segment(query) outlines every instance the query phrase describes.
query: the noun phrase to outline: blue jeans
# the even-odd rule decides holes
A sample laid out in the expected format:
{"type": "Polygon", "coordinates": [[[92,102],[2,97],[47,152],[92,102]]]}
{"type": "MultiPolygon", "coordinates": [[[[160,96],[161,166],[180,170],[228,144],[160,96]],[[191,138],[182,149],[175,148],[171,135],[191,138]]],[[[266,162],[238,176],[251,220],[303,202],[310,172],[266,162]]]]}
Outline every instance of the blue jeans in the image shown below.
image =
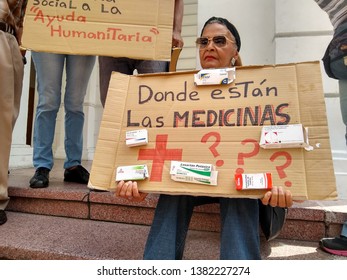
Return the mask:
{"type": "Polygon", "coordinates": [[[32,52],[33,61],[35,65],[37,76],[38,103],[35,118],[33,144],[34,148],[33,157],[33,163],[35,168],[44,167],[51,170],[53,166],[53,157],[52,146],[55,134],[56,118],[61,104],[62,84],[62,78],[64,70],[66,64],[66,85],[64,98],[65,120],[65,148],[66,158],[64,164],[64,169],[81,164],[81,160],[83,148],[83,132],[84,118],[83,105],[90,76],[95,63],[95,56],[89,56],[70,55],[60,54],[55,54],[39,52],[32,52]]]}
{"type": "Polygon", "coordinates": [[[347,221],[345,221],[342,227],[341,235],[345,237],[347,237],[347,221]]]}
{"type": "MultiPolygon", "coordinates": [[[[347,146],[347,80],[339,80],[339,86],[340,104],[341,112],[343,121],[346,127],[346,135],[345,133],[346,144],[347,146]]],[[[346,70],[347,72],[347,67],[346,70]]]]}
{"type": "Polygon", "coordinates": [[[169,62],[165,61],[135,60],[137,59],[123,58],[118,58],[102,56],[99,56],[99,69],[100,91],[100,98],[103,108],[105,105],[109,83],[112,71],[119,72],[123,74],[132,75],[135,69],[140,74],[166,72],[168,71],[169,62]]]}
{"type": "Polygon", "coordinates": [[[171,196],[162,194],[159,199],[154,218],[147,241],[144,254],[144,259],[169,260],[182,259],[183,255],[186,237],[191,217],[195,206],[219,201],[221,217],[221,232],[220,259],[231,260],[254,260],[261,259],[260,250],[259,223],[258,199],[247,199],[215,198],[184,196],[171,196]]]}

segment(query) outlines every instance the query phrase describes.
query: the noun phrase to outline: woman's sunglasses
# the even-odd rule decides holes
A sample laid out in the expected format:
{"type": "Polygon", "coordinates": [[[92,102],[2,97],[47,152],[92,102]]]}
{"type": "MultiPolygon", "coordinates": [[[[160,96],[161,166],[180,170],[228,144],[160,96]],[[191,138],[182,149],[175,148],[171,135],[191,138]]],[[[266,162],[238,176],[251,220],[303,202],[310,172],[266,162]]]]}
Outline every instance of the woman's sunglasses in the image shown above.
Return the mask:
{"type": "Polygon", "coordinates": [[[223,47],[226,45],[227,41],[229,41],[233,43],[235,43],[235,42],[223,35],[219,35],[211,38],[205,37],[200,37],[196,39],[196,44],[200,47],[198,48],[203,49],[207,47],[211,41],[213,42],[215,46],[219,47],[223,47]]]}

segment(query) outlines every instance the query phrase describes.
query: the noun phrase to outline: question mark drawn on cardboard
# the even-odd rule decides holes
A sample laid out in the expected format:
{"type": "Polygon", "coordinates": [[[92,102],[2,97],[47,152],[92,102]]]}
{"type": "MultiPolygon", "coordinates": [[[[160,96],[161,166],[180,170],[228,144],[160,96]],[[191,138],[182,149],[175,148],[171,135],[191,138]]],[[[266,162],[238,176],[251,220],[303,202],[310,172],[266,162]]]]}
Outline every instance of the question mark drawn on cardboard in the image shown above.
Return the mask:
{"type": "MultiPolygon", "coordinates": [[[[270,158],[270,159],[273,163],[278,157],[285,157],[286,161],[283,165],[276,166],[276,169],[278,173],[280,179],[287,177],[286,173],[284,171],[292,162],[292,158],[290,154],[288,152],[282,151],[277,151],[279,152],[275,152],[270,158]]],[[[283,184],[287,187],[291,187],[292,185],[293,184],[289,181],[287,181],[283,184]]]]}
{"type": "MultiPolygon", "coordinates": [[[[216,148],[220,143],[221,137],[219,133],[215,132],[209,132],[202,137],[201,141],[202,143],[206,143],[210,137],[214,137],[215,138],[215,142],[209,147],[209,149],[213,155],[214,157],[218,157],[220,155],[217,150],[216,148]]],[[[223,166],[224,162],[224,160],[217,160],[216,165],[216,166],[220,167],[223,166]]]]}
{"type": "MultiPolygon", "coordinates": [[[[258,154],[260,149],[259,142],[253,139],[246,139],[241,142],[242,146],[243,145],[250,143],[254,146],[252,151],[248,153],[239,153],[238,156],[238,165],[244,165],[244,158],[249,158],[254,156],[258,154]]],[[[237,168],[236,173],[238,174],[242,174],[244,171],[244,169],[242,168],[237,168]]]]}

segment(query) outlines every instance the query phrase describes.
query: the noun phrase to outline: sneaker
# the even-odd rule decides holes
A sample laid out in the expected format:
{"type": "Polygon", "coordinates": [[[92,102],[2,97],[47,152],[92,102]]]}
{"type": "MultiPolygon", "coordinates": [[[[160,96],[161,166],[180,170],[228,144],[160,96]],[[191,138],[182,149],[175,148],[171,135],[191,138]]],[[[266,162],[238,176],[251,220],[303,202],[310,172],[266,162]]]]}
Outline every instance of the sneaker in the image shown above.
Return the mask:
{"type": "Polygon", "coordinates": [[[64,176],[64,181],[69,182],[73,182],[83,184],[87,184],[89,180],[89,172],[82,166],[80,165],[65,169],[64,176]]]}
{"type": "Polygon", "coordinates": [[[327,252],[331,253],[331,254],[343,256],[347,256],[347,237],[343,236],[339,236],[341,237],[329,238],[322,238],[319,243],[321,248],[327,252]]]}
{"type": "Polygon", "coordinates": [[[49,183],[49,175],[50,169],[43,167],[39,167],[35,172],[34,176],[30,179],[30,187],[33,188],[44,188],[48,187],[49,183]]]}
{"type": "Polygon", "coordinates": [[[0,225],[5,224],[7,220],[7,216],[5,211],[4,210],[0,210],[0,225]]]}

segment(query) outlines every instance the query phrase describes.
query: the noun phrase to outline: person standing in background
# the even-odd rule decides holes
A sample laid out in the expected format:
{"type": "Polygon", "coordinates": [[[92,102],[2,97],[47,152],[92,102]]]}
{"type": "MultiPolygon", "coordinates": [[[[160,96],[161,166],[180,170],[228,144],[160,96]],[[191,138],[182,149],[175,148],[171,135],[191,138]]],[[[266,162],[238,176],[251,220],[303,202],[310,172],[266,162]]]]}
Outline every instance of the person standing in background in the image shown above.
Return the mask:
{"type": "Polygon", "coordinates": [[[27,4],[27,0],[0,0],[0,96],[1,94],[0,103],[0,225],[4,224],[7,220],[5,209],[9,201],[8,192],[8,173],[9,161],[12,139],[12,132],[19,113],[24,71],[25,58],[20,50],[21,40],[23,29],[23,21],[27,4]]]}
{"type": "Polygon", "coordinates": [[[84,117],[83,106],[88,84],[95,62],[95,56],[70,55],[39,52],[32,52],[32,56],[37,74],[37,79],[38,101],[34,125],[33,148],[33,163],[36,170],[34,175],[29,182],[31,188],[44,188],[49,186],[49,174],[54,164],[52,148],[55,133],[56,119],[61,103],[62,87],[62,80],[64,69],[66,67],[66,85],[64,98],[65,118],[65,148],[66,158],[64,164],[64,181],[87,184],[89,180],[89,172],[81,165],[81,161],[83,148],[83,135],[84,117]]]}
{"type": "MultiPolygon", "coordinates": [[[[129,75],[133,74],[134,70],[137,70],[139,74],[162,72],[167,72],[169,64],[167,61],[163,61],[141,60],[122,57],[117,58],[113,57],[103,56],[99,56],[99,69],[100,91],[100,100],[104,108],[105,106],[108,88],[111,75],[113,71],[118,72],[129,75]]],[[[183,16],[184,5],[183,0],[175,0],[174,17],[173,28],[172,43],[172,47],[177,48],[183,48],[183,40],[181,35],[183,16]]]]}
{"type": "MultiPolygon", "coordinates": [[[[347,0],[315,0],[319,7],[327,13],[334,28],[334,37],[337,35],[347,37],[347,0]]],[[[335,61],[332,61],[330,65],[331,71],[338,80],[339,85],[340,105],[341,112],[343,121],[346,127],[346,131],[345,138],[347,147],[347,44],[341,46],[341,51],[345,52],[345,55],[335,61]]],[[[340,236],[329,238],[322,238],[319,243],[320,247],[325,251],[337,255],[347,256],[347,221],[345,221],[342,227],[342,230],[340,236]]]]}

